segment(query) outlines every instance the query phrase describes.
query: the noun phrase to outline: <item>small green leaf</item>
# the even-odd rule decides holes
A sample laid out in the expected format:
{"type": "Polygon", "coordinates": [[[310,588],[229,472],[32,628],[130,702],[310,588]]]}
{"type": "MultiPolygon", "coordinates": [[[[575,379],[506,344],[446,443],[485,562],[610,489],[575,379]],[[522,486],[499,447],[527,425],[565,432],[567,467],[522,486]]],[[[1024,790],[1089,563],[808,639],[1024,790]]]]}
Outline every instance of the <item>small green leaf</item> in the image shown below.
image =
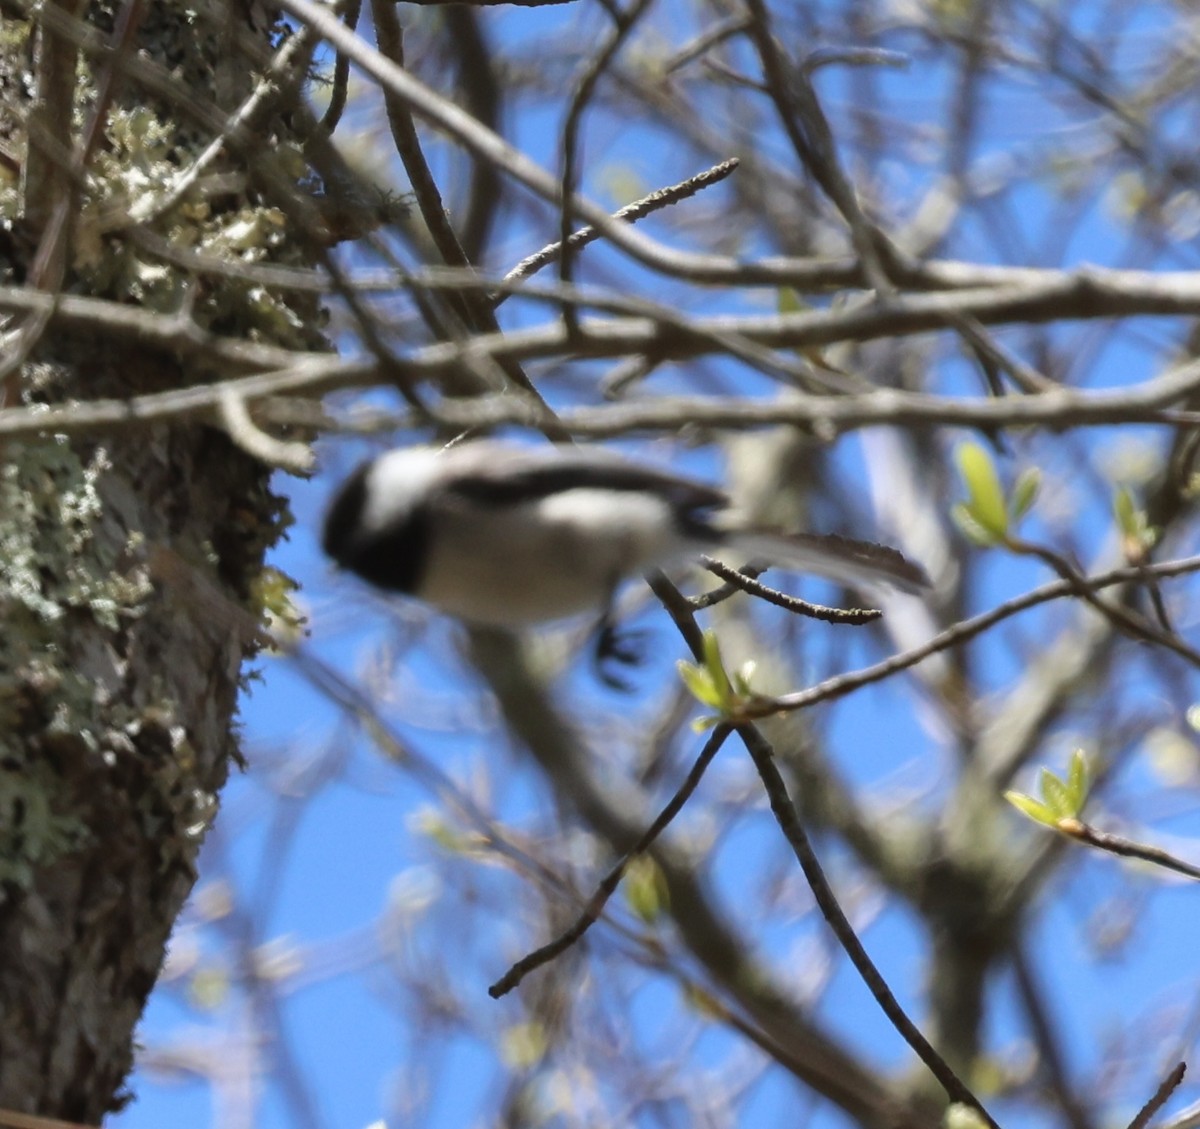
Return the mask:
{"type": "Polygon", "coordinates": [[[752,687],[751,681],[757,668],[757,661],[748,659],[733,676],[734,686],[739,697],[748,698],[755,696],[755,692],[752,687]]]}
{"type": "Polygon", "coordinates": [[[986,1129],[987,1123],[983,1116],[974,1108],[964,1103],[956,1102],[947,1107],[942,1118],[942,1129],[986,1129]]]}
{"type": "Polygon", "coordinates": [[[703,635],[701,665],[680,661],[677,666],[680,676],[691,693],[703,704],[719,711],[718,716],[704,717],[693,723],[693,729],[700,732],[736,716],[748,700],[759,697],[750,689],[749,679],[754,669],[754,662],[746,663],[735,675],[736,688],[724,666],[718,638],[715,632],[708,630],[703,635]]]}
{"type": "Polygon", "coordinates": [[[626,868],[623,883],[623,888],[627,904],[639,918],[649,924],[657,920],[669,905],[669,891],[663,871],[652,858],[646,855],[639,855],[631,860],[626,868]]]}
{"type": "Polygon", "coordinates": [[[1072,808],[1072,814],[1077,815],[1081,812],[1087,797],[1089,785],[1089,773],[1085,755],[1082,749],[1077,749],[1072,752],[1068,771],[1067,790],[1072,808]]]}
{"type": "Polygon", "coordinates": [[[1139,507],[1131,491],[1125,487],[1120,487],[1114,492],[1113,503],[1114,515],[1122,536],[1124,555],[1132,562],[1143,560],[1147,551],[1157,542],[1160,530],[1150,525],[1149,518],[1145,510],[1139,507]]]}
{"type": "Polygon", "coordinates": [[[1014,485],[1011,498],[1011,515],[1014,520],[1020,520],[1029,510],[1035,502],[1040,490],[1041,472],[1037,467],[1029,467],[1019,475],[1014,485]]]}
{"type": "Polygon", "coordinates": [[[706,669],[681,660],[677,664],[677,669],[686,687],[698,701],[707,706],[715,708],[723,708],[724,700],[717,687],[713,684],[710,672],[706,669]]]}
{"type": "Polygon", "coordinates": [[[421,808],[409,818],[409,825],[414,832],[428,838],[431,842],[442,850],[452,854],[465,853],[468,849],[467,839],[434,808],[421,808]]]}
{"type": "Polygon", "coordinates": [[[1057,822],[1057,817],[1042,802],[1027,794],[1009,790],[1004,793],[1004,798],[1011,804],[1028,817],[1036,822],[1053,827],[1057,822]]]}
{"type": "Polygon", "coordinates": [[[1114,515],[1121,533],[1128,538],[1137,538],[1144,527],[1144,519],[1140,519],[1138,510],[1130,490],[1123,486],[1117,489],[1114,495],[1113,504],[1114,515]]]}
{"type": "MultiPolygon", "coordinates": [[[[813,309],[793,287],[781,287],[777,293],[777,310],[782,315],[801,313],[813,309]]],[[[817,368],[825,371],[844,374],[844,370],[829,361],[823,349],[816,346],[797,348],[796,353],[817,368]]]]}
{"type": "Polygon", "coordinates": [[[787,314],[796,313],[809,308],[801,299],[798,293],[794,288],[785,286],[779,289],[777,299],[777,311],[781,314],[787,314]]]}
{"type": "Polygon", "coordinates": [[[215,1011],[228,997],[231,985],[229,976],[225,970],[215,965],[203,965],[193,976],[188,985],[188,995],[193,1006],[204,1011],[215,1011]]]}
{"type": "Polygon", "coordinates": [[[539,1064],[548,1049],[548,1040],[544,1026],[534,1020],[509,1026],[502,1034],[499,1043],[500,1057],[507,1066],[514,1069],[528,1069],[539,1064]]]}
{"type": "Polygon", "coordinates": [[[1073,817],[1076,813],[1072,808],[1067,787],[1056,775],[1043,767],[1040,774],[1040,789],[1044,803],[1057,819],[1073,817]]]}
{"type": "Polygon", "coordinates": [[[991,547],[996,545],[1000,539],[981,525],[965,503],[957,503],[952,507],[951,514],[952,518],[966,537],[973,543],[981,547],[991,547]]]}
{"type": "Polygon", "coordinates": [[[720,649],[719,639],[715,631],[711,630],[704,631],[703,642],[703,656],[704,666],[720,696],[718,701],[711,704],[724,707],[731,703],[733,696],[733,688],[724,667],[720,649]]]}
{"type": "Polygon", "coordinates": [[[1009,523],[1004,493],[997,470],[990,454],[985,448],[975,442],[964,442],[957,447],[956,458],[968,492],[967,508],[974,520],[998,540],[1002,540],[1007,536],[1009,523]]]}

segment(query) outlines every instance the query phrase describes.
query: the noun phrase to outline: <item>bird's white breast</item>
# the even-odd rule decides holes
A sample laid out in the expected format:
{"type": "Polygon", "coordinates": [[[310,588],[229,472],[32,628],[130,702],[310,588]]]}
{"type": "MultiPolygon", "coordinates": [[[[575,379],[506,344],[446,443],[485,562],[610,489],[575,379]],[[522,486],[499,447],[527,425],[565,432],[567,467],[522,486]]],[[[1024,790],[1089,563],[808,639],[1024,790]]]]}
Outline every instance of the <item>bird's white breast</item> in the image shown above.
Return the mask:
{"type": "Polygon", "coordinates": [[[498,506],[456,498],[441,505],[434,521],[437,534],[418,596],[467,621],[498,626],[514,626],[561,618],[589,610],[599,611],[618,582],[673,560],[685,551],[668,502],[655,496],[625,491],[578,488],[525,502],[498,506]]]}

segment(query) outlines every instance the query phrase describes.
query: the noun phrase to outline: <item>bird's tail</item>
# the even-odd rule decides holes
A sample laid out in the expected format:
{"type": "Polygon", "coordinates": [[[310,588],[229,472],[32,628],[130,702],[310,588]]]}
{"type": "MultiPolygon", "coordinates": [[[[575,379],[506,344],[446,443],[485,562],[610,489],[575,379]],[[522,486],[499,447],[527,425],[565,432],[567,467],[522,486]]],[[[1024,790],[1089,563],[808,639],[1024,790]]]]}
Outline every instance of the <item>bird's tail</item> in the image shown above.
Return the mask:
{"type": "Polygon", "coordinates": [[[726,532],[725,540],[727,544],[757,561],[774,565],[793,571],[818,575],[849,586],[873,588],[883,584],[913,593],[929,588],[931,583],[924,569],[893,548],[876,543],[860,541],[831,534],[785,533],[763,530],[739,529],[726,532]]]}

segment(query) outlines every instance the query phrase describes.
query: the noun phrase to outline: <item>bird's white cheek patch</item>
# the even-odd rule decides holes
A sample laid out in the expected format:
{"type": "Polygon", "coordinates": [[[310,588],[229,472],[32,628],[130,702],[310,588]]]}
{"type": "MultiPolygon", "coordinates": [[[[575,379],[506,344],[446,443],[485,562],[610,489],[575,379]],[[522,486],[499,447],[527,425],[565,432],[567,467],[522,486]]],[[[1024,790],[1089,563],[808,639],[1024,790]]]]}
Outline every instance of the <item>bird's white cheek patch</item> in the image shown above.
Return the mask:
{"type": "Polygon", "coordinates": [[[431,485],[437,479],[439,452],[424,448],[406,448],[389,452],[379,457],[370,470],[367,504],[361,519],[363,527],[370,532],[383,531],[396,522],[405,519],[418,501],[427,495],[431,485]]]}

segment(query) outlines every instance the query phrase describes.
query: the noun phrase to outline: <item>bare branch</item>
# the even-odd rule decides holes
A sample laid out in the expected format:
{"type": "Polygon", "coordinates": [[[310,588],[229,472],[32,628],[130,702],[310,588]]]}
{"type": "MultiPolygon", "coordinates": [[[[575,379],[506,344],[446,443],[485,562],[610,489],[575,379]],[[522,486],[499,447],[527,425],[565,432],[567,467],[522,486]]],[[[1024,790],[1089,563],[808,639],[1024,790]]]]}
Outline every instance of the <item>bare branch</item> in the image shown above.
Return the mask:
{"type": "Polygon", "coordinates": [[[498,999],[519,985],[528,974],[548,963],[578,941],[599,918],[632,860],[645,853],[681,810],[700,782],[705,772],[731,732],[728,726],[718,726],[712,733],[682,784],[639,839],[600,882],[582,913],[571,927],[553,941],[539,948],[517,962],[487,990],[492,998],[498,999]]]}
{"type": "Polygon", "coordinates": [[[801,599],[779,592],[732,568],[715,559],[705,556],[700,559],[705,568],[734,587],[787,611],[826,622],[857,626],[866,624],[879,619],[883,613],[877,609],[840,609],[815,605],[801,599]]]}
{"type": "Polygon", "coordinates": [[[295,441],[288,442],[279,440],[267,434],[252,419],[244,401],[233,393],[226,392],[218,402],[219,419],[229,436],[245,451],[268,465],[283,469],[297,475],[303,475],[311,472],[314,466],[315,458],[311,449],[306,443],[295,441]]]}
{"type": "MultiPolygon", "coordinates": [[[[337,53],[335,61],[329,101],[326,110],[321,119],[320,126],[327,134],[331,134],[336,130],[346,106],[348,93],[349,61],[343,54],[337,53]]],[[[351,0],[344,6],[343,21],[351,31],[356,29],[361,12],[362,0],[351,0]]]]}
{"type": "Polygon", "coordinates": [[[1161,848],[1137,842],[1116,834],[1101,831],[1078,819],[1060,819],[1054,826],[1063,834],[1082,843],[1119,856],[1146,862],[1200,882],[1200,866],[1188,862],[1161,848]]]}
{"type": "MultiPolygon", "coordinates": [[[[1046,585],[1008,601],[985,613],[960,621],[921,646],[891,657],[859,671],[836,676],[808,689],[772,699],[768,705],[750,707],[745,712],[746,717],[768,716],[777,712],[805,709],[817,703],[846,695],[863,686],[889,677],[898,671],[911,667],[934,654],[967,641],[1012,616],[1037,605],[1077,594],[1077,582],[1061,580],[1046,585]]],[[[1139,580],[1140,568],[1123,568],[1086,579],[1092,591],[1139,580]]],[[[1200,571],[1200,556],[1144,567],[1159,577],[1177,576],[1200,571]]]]}
{"type": "MultiPolygon", "coordinates": [[[[731,158],[674,185],[659,189],[619,209],[611,216],[615,220],[632,223],[654,212],[688,198],[731,175],[739,166],[738,158],[731,158]]],[[[565,243],[557,241],[522,260],[503,277],[502,284],[509,285],[535,274],[560,256],[565,243]]],[[[571,249],[578,249],[600,238],[602,233],[592,226],[586,226],[568,236],[565,246],[571,249]]],[[[493,302],[497,307],[517,290],[496,295],[493,302]]]]}
{"type": "MultiPolygon", "coordinates": [[[[775,761],[775,753],[754,724],[740,723],[735,729],[753,760],[778,825],[799,863],[819,908],[844,951],[890,1022],[939,1082],[950,1100],[971,1106],[991,1129],[1000,1129],[980,1101],[925,1037],[903,1009],[866,951],[846,916],[825,876],[775,761]]],[[[703,648],[690,605],[671,584],[661,577],[651,584],[697,661],[703,661],[703,648]]]]}
{"type": "Polygon", "coordinates": [[[1146,1129],[1151,1119],[1166,1103],[1181,1083],[1186,1072],[1186,1066],[1185,1062],[1179,1062],[1167,1075],[1155,1093],[1130,1123],[1129,1129],[1146,1129]]]}

